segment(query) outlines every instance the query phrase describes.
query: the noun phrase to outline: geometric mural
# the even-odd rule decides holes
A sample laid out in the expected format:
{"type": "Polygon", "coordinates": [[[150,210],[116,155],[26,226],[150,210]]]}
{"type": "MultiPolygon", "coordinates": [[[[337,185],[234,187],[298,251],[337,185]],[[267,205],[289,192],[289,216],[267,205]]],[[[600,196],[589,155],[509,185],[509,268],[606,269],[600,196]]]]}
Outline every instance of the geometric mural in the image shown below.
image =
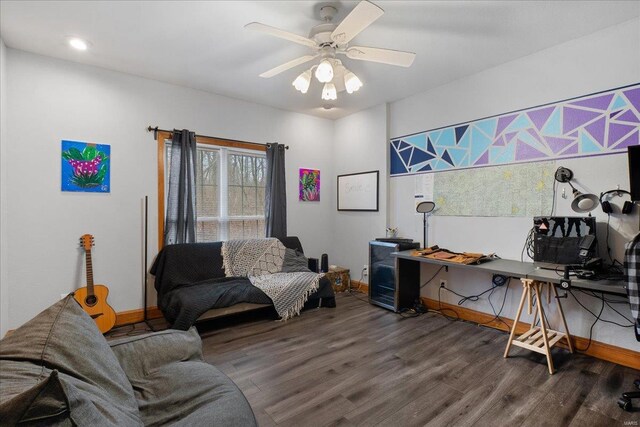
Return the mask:
{"type": "Polygon", "coordinates": [[[512,112],[424,132],[390,139],[390,176],[396,176],[430,172],[586,156],[609,154],[626,151],[628,146],[640,144],[640,83],[624,87],[512,112]]]}

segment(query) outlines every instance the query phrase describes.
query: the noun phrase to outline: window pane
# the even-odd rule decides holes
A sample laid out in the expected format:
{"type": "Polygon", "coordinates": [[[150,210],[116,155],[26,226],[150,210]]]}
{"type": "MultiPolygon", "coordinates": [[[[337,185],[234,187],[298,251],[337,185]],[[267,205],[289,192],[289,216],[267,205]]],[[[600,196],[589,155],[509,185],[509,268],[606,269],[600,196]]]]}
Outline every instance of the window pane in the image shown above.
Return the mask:
{"type": "Polygon", "coordinates": [[[248,221],[244,221],[244,238],[254,238],[258,237],[257,228],[257,220],[246,220],[248,221]]]}
{"type": "Polygon", "coordinates": [[[240,155],[230,154],[228,157],[228,185],[242,185],[242,156],[240,155]]]}
{"type": "Polygon", "coordinates": [[[265,188],[263,187],[258,187],[257,190],[257,198],[256,202],[257,208],[257,215],[264,216],[265,214],[265,188]]]}
{"type": "Polygon", "coordinates": [[[253,216],[257,214],[256,197],[256,187],[243,187],[243,203],[242,207],[243,215],[251,215],[253,216]]]}
{"type": "Polygon", "coordinates": [[[219,151],[207,150],[198,150],[202,179],[203,184],[208,185],[217,185],[218,181],[219,155],[219,151]]]}
{"type": "Polygon", "coordinates": [[[229,232],[228,233],[228,238],[229,240],[238,239],[243,239],[243,221],[228,221],[229,232]]]}
{"type": "Polygon", "coordinates": [[[228,186],[228,215],[233,216],[239,216],[243,214],[242,209],[242,187],[238,186],[228,186]]]}
{"type": "Polygon", "coordinates": [[[197,214],[198,217],[219,217],[219,192],[217,186],[207,185],[202,185],[197,188],[197,196],[196,200],[197,214]]]}
{"type": "Polygon", "coordinates": [[[198,222],[196,227],[196,238],[198,242],[205,242],[218,241],[220,240],[219,225],[218,221],[208,221],[204,222],[198,222]]]}
{"type": "Polygon", "coordinates": [[[217,217],[220,215],[219,208],[219,190],[218,185],[219,163],[219,151],[210,149],[198,148],[197,153],[196,176],[196,211],[198,217],[217,217]]]}

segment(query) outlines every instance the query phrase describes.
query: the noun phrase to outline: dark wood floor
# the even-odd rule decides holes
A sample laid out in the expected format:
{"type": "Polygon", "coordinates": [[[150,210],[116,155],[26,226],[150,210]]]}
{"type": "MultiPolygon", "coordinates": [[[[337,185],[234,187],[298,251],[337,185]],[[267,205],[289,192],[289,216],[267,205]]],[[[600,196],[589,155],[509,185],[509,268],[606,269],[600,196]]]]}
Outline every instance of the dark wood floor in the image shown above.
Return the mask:
{"type": "Polygon", "coordinates": [[[228,324],[205,324],[200,326],[205,359],[219,368],[235,381],[247,397],[261,426],[390,425],[398,426],[413,425],[448,426],[480,425],[495,426],[639,426],[640,412],[628,413],[618,408],[616,401],[621,392],[633,390],[633,380],[640,377],[640,372],[624,367],[560,349],[554,349],[555,375],[548,374],[544,356],[516,348],[509,360],[502,357],[507,338],[506,333],[463,322],[452,322],[436,314],[428,314],[415,318],[403,318],[391,312],[370,305],[350,295],[338,295],[338,308],[312,310],[284,323],[266,319],[228,324]]]}

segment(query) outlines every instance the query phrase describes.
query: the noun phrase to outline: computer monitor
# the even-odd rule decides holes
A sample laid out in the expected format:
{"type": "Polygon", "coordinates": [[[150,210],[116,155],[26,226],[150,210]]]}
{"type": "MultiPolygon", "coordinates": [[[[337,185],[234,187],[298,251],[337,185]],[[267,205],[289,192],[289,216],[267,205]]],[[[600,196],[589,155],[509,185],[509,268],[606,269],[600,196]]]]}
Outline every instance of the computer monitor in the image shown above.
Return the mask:
{"type": "Polygon", "coordinates": [[[631,199],[636,202],[640,202],[640,145],[634,146],[628,146],[628,157],[629,171],[630,187],[631,199]]]}

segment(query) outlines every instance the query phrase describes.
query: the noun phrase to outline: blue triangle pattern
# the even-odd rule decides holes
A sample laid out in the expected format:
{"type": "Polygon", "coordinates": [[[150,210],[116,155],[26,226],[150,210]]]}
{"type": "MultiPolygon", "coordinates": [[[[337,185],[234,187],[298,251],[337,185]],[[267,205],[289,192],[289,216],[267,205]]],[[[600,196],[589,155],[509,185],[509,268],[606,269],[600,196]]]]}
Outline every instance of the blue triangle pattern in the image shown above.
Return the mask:
{"type": "Polygon", "coordinates": [[[527,115],[523,113],[518,116],[505,130],[505,132],[510,132],[523,130],[533,126],[533,124],[530,120],[527,115]]]}
{"type": "Polygon", "coordinates": [[[442,160],[443,160],[450,164],[450,165],[454,166],[454,163],[449,154],[448,151],[444,151],[443,155],[442,156],[442,160]]]}
{"type": "Polygon", "coordinates": [[[472,162],[478,159],[487,149],[492,144],[492,140],[482,133],[474,129],[472,131],[471,160],[472,162]]]}
{"type": "Polygon", "coordinates": [[[407,173],[407,169],[399,156],[397,152],[394,148],[390,148],[390,174],[393,175],[407,173]]]}
{"type": "Polygon", "coordinates": [[[616,96],[614,101],[610,108],[610,110],[616,110],[626,108],[628,105],[626,101],[620,96],[616,96]]]}
{"type": "Polygon", "coordinates": [[[462,148],[468,149],[470,147],[471,143],[471,138],[472,130],[465,132],[461,139],[457,142],[457,147],[462,148]]]}
{"type": "Polygon", "coordinates": [[[448,153],[453,161],[453,165],[458,166],[460,166],[460,163],[467,153],[467,150],[454,148],[452,148],[447,150],[448,153]]]}
{"type": "Polygon", "coordinates": [[[409,160],[410,162],[411,155],[414,149],[412,148],[410,149],[408,149],[404,150],[399,153],[405,165],[409,165],[409,160]]]}
{"type": "Polygon", "coordinates": [[[431,154],[416,148],[415,148],[413,152],[413,156],[411,158],[410,163],[411,161],[410,166],[413,166],[434,158],[434,155],[431,154]]]}
{"type": "Polygon", "coordinates": [[[457,127],[456,126],[455,131],[456,143],[458,143],[467,130],[469,126],[470,125],[465,125],[457,127]]]}
{"type": "Polygon", "coordinates": [[[443,129],[442,133],[439,138],[435,144],[437,146],[454,147],[455,145],[455,139],[454,132],[453,128],[449,128],[444,130],[443,129]]]}
{"type": "Polygon", "coordinates": [[[476,127],[486,134],[486,135],[493,138],[497,127],[497,118],[491,118],[493,119],[489,119],[483,120],[477,123],[473,124],[474,127],[476,127]]]}
{"type": "Polygon", "coordinates": [[[546,125],[543,127],[542,132],[544,135],[555,136],[562,136],[561,127],[561,108],[556,108],[547,121],[546,125]]]}
{"type": "Polygon", "coordinates": [[[433,146],[431,138],[429,138],[427,144],[427,151],[431,153],[432,154],[436,155],[436,151],[434,146],[433,146]]]}
{"type": "Polygon", "coordinates": [[[585,132],[581,132],[580,139],[580,153],[598,153],[602,151],[602,147],[598,144],[585,132]]]}
{"type": "Polygon", "coordinates": [[[422,149],[426,149],[426,138],[425,134],[420,134],[404,138],[404,141],[414,146],[422,149]]]}

